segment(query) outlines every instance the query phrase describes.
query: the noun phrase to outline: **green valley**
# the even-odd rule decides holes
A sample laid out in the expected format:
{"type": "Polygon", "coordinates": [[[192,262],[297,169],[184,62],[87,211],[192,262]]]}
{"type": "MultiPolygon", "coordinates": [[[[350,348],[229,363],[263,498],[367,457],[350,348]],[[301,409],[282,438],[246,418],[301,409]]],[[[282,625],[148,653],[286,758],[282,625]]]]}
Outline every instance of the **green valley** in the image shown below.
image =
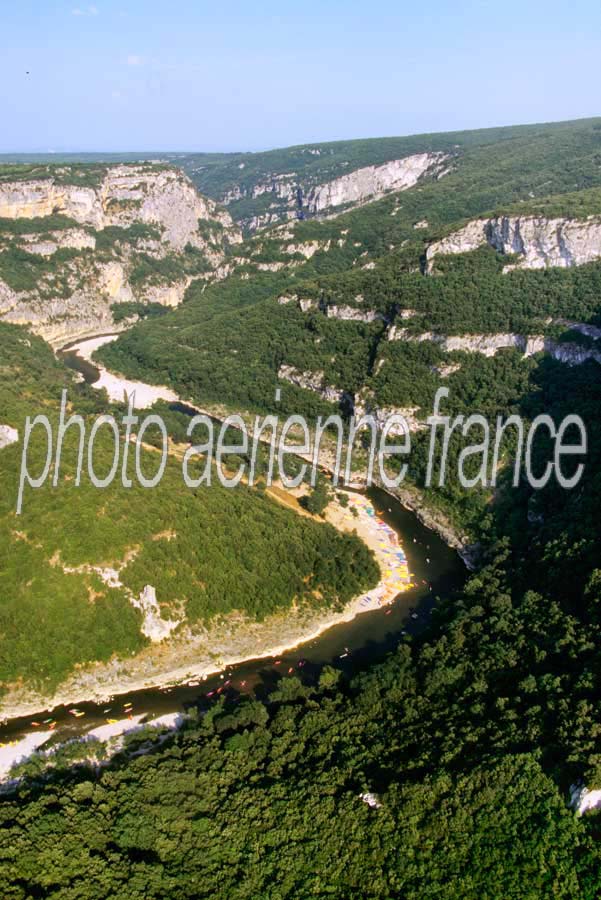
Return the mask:
{"type": "MultiPolygon", "coordinates": [[[[67,201],[46,216],[19,215],[1,224],[0,278],[14,294],[43,282],[34,299],[13,296],[0,328],[0,422],[19,429],[32,410],[56,414],[62,388],[85,419],[126,407],[73,378],[42,338],[54,341],[52,305],[62,290],[61,272],[85,253],[91,266],[121,264],[124,289],[115,300],[105,290],[101,317],[89,310],[81,333],[121,332],[93,357],[113,374],[172,389],[182,402],[223,417],[229,413],[328,416],[372,415],[380,432],[390,414],[404,413],[412,441],[408,480],[395,494],[469,554],[473,567],[462,587],[438,597],[424,576],[427,604],[401,623],[391,620],[384,657],[375,647],[354,659],[347,647],[325,666],[268,665],[257,689],[242,691],[243,680],[198,693],[182,726],[154,737],[149,728],[128,735],[111,758],[73,761],[69,745],[58,749],[48,770],[36,754],[12,772],[20,779],[0,802],[0,870],[7,898],[288,898],[497,900],[594,899],[601,892],[600,812],[596,799],[582,817],[570,805],[570,792],[595,799],[601,788],[601,522],[601,119],[305,146],[252,154],[163,154],[161,166],[143,165],[148,192],[155,192],[155,177],[172,179],[194,213],[192,246],[178,233],[178,220],[162,206],[161,221],[122,210],[93,228],[94,247],[29,259],[22,243],[50,226],[55,245],[71,225],[67,201]],[[426,421],[439,388],[449,388],[445,414],[523,418],[580,416],[588,434],[582,476],[574,489],[511,480],[519,439],[508,430],[494,487],[426,484],[430,433],[426,421]],[[155,290],[180,287],[173,303],[155,290]]],[[[336,613],[378,581],[378,564],[361,538],[275,502],[262,486],[184,490],[173,451],[161,487],[98,490],[73,484],[75,452],[70,442],[60,489],[30,490],[22,519],[13,515],[21,448],[16,442],[0,450],[0,620],[2,687],[51,692],[94,663],[127,667],[197,639],[214,670],[225,669],[222,631],[211,646],[211,628],[256,628],[272,620],[283,633],[293,617],[336,613]],[[153,643],[136,602],[151,586],[173,635],[153,643]]],[[[185,443],[189,409],[157,403],[177,444],[185,443]]],[[[554,450],[548,432],[533,441],[534,469],[540,474],[554,450]]],[[[451,471],[475,435],[457,430],[448,444],[451,471]]],[[[303,506],[320,514],[329,496],[323,480],[303,506]]],[[[109,159],[102,178],[130,178],[109,159]]],[[[109,465],[109,445],[99,442],[99,469],[109,465]]],[[[385,528],[385,502],[371,513],[385,528]]],[[[157,454],[147,445],[143,457],[150,468],[157,454]]]]}

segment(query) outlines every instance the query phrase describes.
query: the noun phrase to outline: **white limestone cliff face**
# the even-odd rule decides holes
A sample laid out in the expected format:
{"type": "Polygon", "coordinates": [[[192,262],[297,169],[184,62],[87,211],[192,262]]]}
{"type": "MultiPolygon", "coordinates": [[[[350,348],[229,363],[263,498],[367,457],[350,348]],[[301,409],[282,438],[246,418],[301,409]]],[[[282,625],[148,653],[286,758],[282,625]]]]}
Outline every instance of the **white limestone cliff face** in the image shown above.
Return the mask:
{"type": "Polygon", "coordinates": [[[93,188],[56,184],[53,178],[28,181],[18,181],[0,184],[0,217],[12,219],[46,217],[56,213],[67,215],[82,224],[100,225],[100,210],[96,192],[93,188]]]}
{"type": "Polygon", "coordinates": [[[0,318],[13,324],[26,325],[50,343],[59,346],[73,340],[104,331],[118,331],[124,328],[125,324],[116,325],[110,308],[112,304],[135,300],[134,295],[127,281],[127,276],[123,265],[116,261],[89,267],[81,286],[82,271],[72,262],[71,283],[72,289],[67,296],[39,296],[25,292],[16,293],[0,281],[0,318]]]}
{"type": "Polygon", "coordinates": [[[123,265],[117,262],[112,262],[98,267],[98,284],[100,291],[106,294],[111,301],[124,302],[132,301],[134,297],[132,290],[127,281],[126,273],[123,265]]]}
{"type": "Polygon", "coordinates": [[[187,277],[173,284],[164,286],[149,286],[146,291],[146,301],[156,303],[172,308],[180,305],[184,298],[185,292],[192,281],[192,278],[187,277]]]}
{"type": "Polygon", "coordinates": [[[247,188],[242,185],[236,185],[231,189],[223,194],[222,201],[226,204],[245,198],[255,199],[265,194],[269,193],[280,199],[288,200],[290,196],[297,178],[296,172],[270,175],[263,181],[251,186],[247,188]]]}
{"type": "Polygon", "coordinates": [[[153,642],[160,642],[170,635],[173,630],[181,623],[182,619],[175,620],[162,618],[160,607],[158,602],[155,588],[148,584],[143,590],[137,599],[131,596],[131,604],[142,612],[144,617],[141,632],[153,642]]]}
{"type": "Polygon", "coordinates": [[[590,789],[581,783],[580,785],[572,785],[570,789],[570,805],[575,811],[577,816],[581,816],[587,811],[599,809],[601,806],[601,789],[590,789]]]}
{"type": "Polygon", "coordinates": [[[371,323],[378,320],[385,320],[382,314],[373,310],[363,310],[347,305],[332,305],[327,307],[326,314],[328,318],[334,318],[339,320],[354,321],[358,321],[366,323],[371,323]]]}
{"type": "Polygon", "coordinates": [[[59,249],[63,248],[79,250],[89,249],[94,250],[96,246],[96,237],[82,229],[73,228],[60,231],[50,232],[42,238],[35,234],[24,235],[20,237],[21,246],[28,252],[50,257],[59,249]]]}
{"type": "Polygon", "coordinates": [[[19,438],[19,435],[17,430],[8,425],[0,424],[0,450],[14,443],[18,442],[19,438]]]}
{"type": "Polygon", "coordinates": [[[319,250],[326,252],[330,249],[331,241],[322,242],[316,240],[302,243],[291,243],[283,247],[283,252],[289,255],[299,255],[306,259],[311,259],[319,250]]]}
{"type": "Polygon", "coordinates": [[[108,167],[95,188],[61,183],[66,170],[60,169],[54,177],[0,183],[0,219],[41,218],[60,213],[78,223],[71,228],[45,230],[41,221],[39,231],[27,234],[0,233],[0,237],[11,246],[49,260],[35,288],[27,291],[16,291],[0,279],[0,317],[16,324],[28,325],[38,334],[56,346],[104,331],[118,331],[127,326],[127,322],[115,325],[110,305],[127,302],[158,303],[172,307],[179,304],[192,280],[185,270],[187,258],[184,249],[190,245],[202,254],[207,264],[207,272],[196,277],[217,281],[230,271],[226,258],[227,246],[241,242],[241,234],[229,215],[213,201],[199,195],[191,182],[179,170],[149,165],[121,165],[108,167]],[[181,253],[182,269],[180,276],[155,274],[145,279],[137,278],[133,288],[129,280],[132,272],[143,257],[177,259],[181,253]],[[109,225],[125,228],[139,224],[153,226],[156,236],[121,238],[97,251],[99,236],[109,225]],[[66,248],[76,251],[75,255],[53,259],[57,251],[66,248]]]}
{"type": "Polygon", "coordinates": [[[336,404],[345,404],[353,413],[357,421],[364,416],[373,417],[377,429],[382,431],[392,416],[401,416],[405,421],[406,428],[399,420],[389,424],[388,436],[392,438],[404,434],[406,430],[413,432],[426,428],[426,424],[418,419],[419,407],[380,407],[374,401],[373,392],[365,388],[355,397],[347,391],[328,385],[323,371],[302,371],[290,365],[283,364],[278,371],[278,378],[319,395],[326,401],[336,404]]]}
{"type": "Polygon", "coordinates": [[[443,153],[419,153],[377,165],[365,166],[318,185],[306,182],[294,172],[269,175],[259,182],[251,186],[236,185],[222,195],[221,200],[225,205],[244,199],[255,199],[269,195],[272,199],[268,211],[250,217],[244,221],[244,226],[251,231],[300,216],[321,216],[336,214],[340,209],[354,207],[380,198],[390,191],[402,191],[414,186],[422,178],[427,175],[444,176],[451,169],[444,167],[449,158],[443,153]]]}
{"type": "Polygon", "coordinates": [[[278,371],[278,378],[286,381],[296,386],[313,392],[317,394],[327,401],[333,403],[339,403],[348,395],[344,391],[329,385],[325,382],[325,375],[323,371],[314,372],[308,371],[302,371],[291,365],[282,364],[278,371]]]}
{"type": "Polygon", "coordinates": [[[3,309],[0,303],[0,318],[13,324],[29,326],[33,332],[41,336],[53,346],[60,347],[72,341],[94,335],[100,332],[116,332],[124,330],[127,326],[125,322],[115,324],[110,307],[111,301],[106,295],[91,293],[76,292],[66,299],[57,298],[41,301],[28,299],[21,296],[9,310],[3,309]]]}
{"type": "Polygon", "coordinates": [[[232,231],[232,242],[240,241],[229,214],[213,201],[198,194],[191,181],[178,170],[151,166],[120,165],[108,168],[104,179],[94,188],[61,183],[51,177],[37,180],[0,183],[0,217],[9,219],[46,217],[58,213],[73,219],[78,223],[100,230],[108,226],[126,227],[136,222],[162,227],[163,240],[180,251],[188,242],[201,248],[204,244],[198,230],[198,219],[211,220],[232,231]]]}
{"type": "Polygon", "coordinates": [[[425,175],[435,173],[446,158],[443,153],[422,153],[395,160],[379,165],[363,167],[310,190],[304,199],[304,205],[310,213],[317,214],[341,206],[361,204],[368,200],[376,200],[389,191],[398,191],[405,190],[413,186],[425,175]]]}
{"type": "Polygon", "coordinates": [[[296,294],[291,294],[287,295],[282,295],[278,297],[277,301],[279,305],[287,305],[292,303],[297,306],[302,312],[306,313],[319,307],[319,301],[312,298],[304,298],[300,297],[296,294]]]}
{"type": "Polygon", "coordinates": [[[421,407],[392,407],[378,406],[374,401],[372,391],[364,390],[357,396],[353,414],[357,420],[364,416],[371,416],[375,420],[377,428],[380,432],[388,425],[387,435],[391,438],[401,436],[407,431],[411,433],[427,428],[426,423],[417,418],[421,407]],[[392,421],[392,416],[400,417],[404,420],[406,427],[398,420],[392,421]]]}
{"type": "Polygon", "coordinates": [[[435,265],[434,261],[437,256],[469,252],[487,244],[503,254],[516,254],[519,258],[515,265],[506,266],[506,271],[515,268],[537,269],[549,267],[567,267],[584,264],[601,258],[601,217],[593,216],[583,219],[556,218],[552,219],[536,216],[502,216],[494,218],[474,220],[459,230],[430,245],[427,250],[427,270],[431,273],[435,265]]]}
{"type": "MultiPolygon", "coordinates": [[[[438,334],[434,332],[410,333],[408,329],[391,326],[388,333],[388,341],[424,342],[429,341],[435,343],[445,352],[459,351],[480,354],[487,357],[494,357],[500,350],[511,348],[518,350],[527,358],[539,353],[546,353],[556,360],[568,365],[579,365],[589,360],[601,363],[601,352],[593,347],[588,347],[572,341],[561,342],[542,335],[529,336],[511,333],[479,334],[449,336],[438,334]]],[[[447,371],[443,377],[453,374],[447,371]]]]}

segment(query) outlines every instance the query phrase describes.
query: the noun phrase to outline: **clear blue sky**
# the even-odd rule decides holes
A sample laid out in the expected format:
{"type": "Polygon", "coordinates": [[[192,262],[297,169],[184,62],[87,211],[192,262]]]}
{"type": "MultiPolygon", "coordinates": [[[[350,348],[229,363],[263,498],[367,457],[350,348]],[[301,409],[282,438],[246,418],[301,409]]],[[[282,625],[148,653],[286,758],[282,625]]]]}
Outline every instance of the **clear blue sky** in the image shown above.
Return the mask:
{"type": "Polygon", "coordinates": [[[0,12],[0,151],[93,150],[253,150],[307,142],[575,118],[601,114],[601,5],[598,0],[521,0],[409,0],[297,0],[293,4],[282,0],[99,0],[3,0],[0,12]]]}

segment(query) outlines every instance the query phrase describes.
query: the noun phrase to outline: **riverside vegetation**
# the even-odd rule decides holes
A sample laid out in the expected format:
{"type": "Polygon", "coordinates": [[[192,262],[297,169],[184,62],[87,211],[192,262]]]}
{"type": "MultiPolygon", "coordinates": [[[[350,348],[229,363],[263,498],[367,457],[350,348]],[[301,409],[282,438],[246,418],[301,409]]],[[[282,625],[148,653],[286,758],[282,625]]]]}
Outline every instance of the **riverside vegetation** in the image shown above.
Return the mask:
{"type": "MultiPolygon", "coordinates": [[[[138,595],[147,583],[155,586],[164,618],[176,617],[189,627],[238,611],[257,621],[293,605],[340,608],[377,580],[377,566],[363,542],[279,506],[260,489],[186,489],[177,461],[170,462],[160,485],[149,491],[136,484],[125,490],[119,478],[106,490],[97,490],[84,475],[80,487],[75,486],[78,432],[70,429],[61,455],[60,482],[29,492],[22,516],[14,515],[21,454],[19,443],[3,449],[0,478],[1,580],[0,629],[3,634],[0,677],[4,689],[19,679],[45,693],[59,684],[77,665],[139,651],[149,642],[140,632],[141,614],[127,601],[126,588],[138,595]],[[98,570],[120,566],[121,588],[105,584],[98,570]]],[[[73,412],[87,416],[88,427],[107,406],[90,387],[74,384],[67,369],[57,363],[48,345],[19,328],[0,323],[1,361],[0,392],[3,423],[22,428],[25,416],[44,411],[57,430],[61,388],[68,386],[73,412]]],[[[94,445],[94,468],[100,476],[111,470],[114,441],[100,430],[94,445]]],[[[44,431],[37,435],[33,431],[31,472],[42,471],[47,445],[44,431]]],[[[143,453],[142,468],[151,474],[157,469],[156,453],[143,453]]],[[[177,438],[177,416],[172,414],[171,434],[177,438]]]]}
{"type": "MultiPolygon", "coordinates": [[[[571,366],[543,352],[528,356],[514,347],[490,355],[446,349],[432,340],[392,340],[390,326],[460,336],[517,332],[596,349],[601,264],[503,273],[514,260],[489,247],[438,259],[436,274],[425,274],[427,244],[472,219],[523,206],[523,214],[596,215],[601,173],[601,122],[589,121],[427,139],[431,148],[453,149],[453,172],[327,221],[290,223],[258,233],[236,249],[237,268],[229,278],[207,287],[192,284],[180,309],[145,320],[99,353],[109,368],[171,387],[197,403],[311,415],[337,409],[324,393],[281,379],[282,365],[323,374],[323,383],[374,409],[417,408],[416,418],[428,413],[437,386],[449,386],[449,413],[522,414],[528,421],[544,410],[557,420],[576,412],[588,426],[589,450],[582,482],[568,493],[551,481],[543,490],[508,485],[515,444],[508,436],[499,487],[464,492],[453,479],[423,495],[482,545],[480,563],[463,590],[439,603],[429,626],[382,661],[348,677],[329,666],[317,677],[283,676],[258,697],[223,696],[169,738],[138,755],[138,739],[102,770],[64,765],[41,777],[35,758],[24,767],[25,781],[0,804],[3,840],[0,868],[9,898],[258,898],[301,897],[538,900],[542,897],[593,899],[601,892],[601,831],[598,811],[576,818],[567,803],[571,784],[601,787],[601,528],[598,511],[601,500],[601,369],[592,357],[571,366]],[[287,249],[314,241],[319,248],[308,260],[287,249]],[[570,320],[590,327],[587,335],[573,329],[570,320]],[[341,319],[345,306],[361,316],[341,319]]],[[[411,460],[411,483],[423,490],[426,446],[417,430],[411,460]]],[[[39,513],[56,516],[51,495],[39,496],[39,513]]],[[[550,449],[544,439],[535,449],[541,468],[550,449]]],[[[357,143],[352,165],[366,159],[364,142],[357,143]]],[[[457,435],[449,451],[456,460],[465,439],[457,435]]],[[[49,357],[48,383],[63,377],[49,357]]],[[[98,404],[82,387],[81,403],[98,404]]]]}

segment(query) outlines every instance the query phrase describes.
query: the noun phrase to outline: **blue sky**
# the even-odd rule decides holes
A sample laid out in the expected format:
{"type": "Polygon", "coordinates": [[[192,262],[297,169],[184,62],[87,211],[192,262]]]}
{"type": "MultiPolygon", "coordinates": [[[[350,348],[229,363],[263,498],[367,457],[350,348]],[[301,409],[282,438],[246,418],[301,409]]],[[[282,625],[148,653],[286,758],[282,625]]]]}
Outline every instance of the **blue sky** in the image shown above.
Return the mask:
{"type": "Polygon", "coordinates": [[[15,4],[4,2],[0,11],[0,152],[62,150],[255,150],[297,143],[567,119],[601,114],[600,78],[601,42],[601,5],[598,0],[500,2],[489,0],[410,0],[311,0],[254,2],[189,0],[70,0],[19,0],[15,4]]]}

